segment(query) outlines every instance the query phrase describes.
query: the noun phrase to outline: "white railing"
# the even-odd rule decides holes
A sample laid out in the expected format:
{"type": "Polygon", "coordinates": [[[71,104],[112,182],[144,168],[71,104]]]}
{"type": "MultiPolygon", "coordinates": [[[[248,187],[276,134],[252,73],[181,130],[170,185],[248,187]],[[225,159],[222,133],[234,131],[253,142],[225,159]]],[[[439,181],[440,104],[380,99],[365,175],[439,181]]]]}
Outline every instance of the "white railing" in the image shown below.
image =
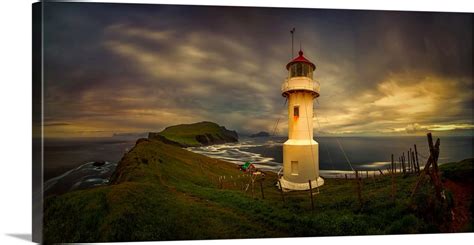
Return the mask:
{"type": "Polygon", "coordinates": [[[320,85],[318,81],[308,80],[307,79],[295,80],[291,81],[291,82],[287,79],[282,85],[280,90],[284,93],[291,90],[309,90],[314,92],[319,93],[319,91],[320,85]]]}

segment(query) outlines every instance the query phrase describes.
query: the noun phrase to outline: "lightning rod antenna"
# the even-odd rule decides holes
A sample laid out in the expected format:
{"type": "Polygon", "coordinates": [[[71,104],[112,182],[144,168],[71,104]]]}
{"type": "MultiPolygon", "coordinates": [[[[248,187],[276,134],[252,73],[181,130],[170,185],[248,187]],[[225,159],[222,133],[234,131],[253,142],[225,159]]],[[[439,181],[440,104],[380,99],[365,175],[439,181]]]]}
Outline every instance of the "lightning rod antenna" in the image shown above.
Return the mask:
{"type": "Polygon", "coordinates": [[[291,59],[293,59],[294,55],[294,36],[295,28],[293,27],[290,31],[292,40],[291,49],[291,59]]]}

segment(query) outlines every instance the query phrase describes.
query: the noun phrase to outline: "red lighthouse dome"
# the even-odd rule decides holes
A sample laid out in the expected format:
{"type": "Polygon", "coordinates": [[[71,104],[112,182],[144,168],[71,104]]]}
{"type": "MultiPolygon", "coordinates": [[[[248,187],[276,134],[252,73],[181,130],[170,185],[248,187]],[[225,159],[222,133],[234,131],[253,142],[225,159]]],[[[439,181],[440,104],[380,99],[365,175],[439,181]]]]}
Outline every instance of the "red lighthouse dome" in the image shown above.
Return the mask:
{"type": "Polygon", "coordinates": [[[289,72],[289,78],[296,77],[306,77],[312,79],[313,79],[313,72],[316,68],[315,64],[310,61],[303,56],[303,51],[299,50],[299,56],[290,61],[286,66],[286,67],[289,72]]]}
{"type": "Polygon", "coordinates": [[[286,67],[288,71],[293,64],[302,63],[309,65],[312,68],[313,72],[316,68],[315,64],[313,63],[303,56],[303,52],[301,49],[298,54],[299,54],[299,56],[290,61],[286,66],[286,67]]]}

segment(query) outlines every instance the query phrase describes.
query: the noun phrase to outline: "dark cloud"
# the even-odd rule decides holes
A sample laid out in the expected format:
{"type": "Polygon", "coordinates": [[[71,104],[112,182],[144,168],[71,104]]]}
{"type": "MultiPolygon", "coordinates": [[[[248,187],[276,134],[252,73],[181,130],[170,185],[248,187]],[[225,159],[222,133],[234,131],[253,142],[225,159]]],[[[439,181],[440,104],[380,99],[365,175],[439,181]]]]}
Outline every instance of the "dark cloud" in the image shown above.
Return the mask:
{"type": "Polygon", "coordinates": [[[315,76],[321,83],[321,95],[315,110],[326,133],[379,133],[416,132],[406,127],[417,124],[422,129],[444,125],[456,125],[472,129],[472,14],[369,11],[284,9],[280,8],[246,8],[186,6],[73,3],[46,3],[45,21],[45,119],[49,125],[67,121],[73,125],[55,125],[58,129],[49,131],[54,136],[88,132],[110,134],[117,132],[141,132],[160,129],[171,124],[211,120],[240,131],[251,132],[271,129],[275,121],[286,113],[279,88],[286,75],[285,65],[290,58],[290,28],[296,27],[296,49],[301,44],[307,57],[318,65],[315,76]]]}

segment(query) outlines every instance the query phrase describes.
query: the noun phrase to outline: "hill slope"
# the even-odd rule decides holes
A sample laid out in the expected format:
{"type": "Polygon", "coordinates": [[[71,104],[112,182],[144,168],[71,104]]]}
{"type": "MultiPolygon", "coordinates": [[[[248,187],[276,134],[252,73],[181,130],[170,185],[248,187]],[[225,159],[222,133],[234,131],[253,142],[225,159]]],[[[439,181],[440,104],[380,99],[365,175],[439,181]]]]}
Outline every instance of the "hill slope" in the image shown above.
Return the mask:
{"type": "Polygon", "coordinates": [[[170,141],[182,146],[197,146],[215,144],[219,144],[238,141],[238,134],[234,131],[228,130],[224,127],[212,122],[207,122],[203,121],[205,122],[201,122],[190,124],[183,124],[172,126],[166,128],[162,131],[158,133],[150,133],[148,139],[159,139],[163,137],[170,141]]]}
{"type": "Polygon", "coordinates": [[[426,221],[408,206],[408,197],[415,180],[414,176],[404,177],[400,175],[396,177],[397,188],[396,201],[390,201],[391,179],[387,177],[363,180],[363,194],[364,204],[361,210],[355,192],[356,186],[353,180],[326,179],[326,183],[315,197],[315,211],[312,213],[308,192],[286,193],[284,203],[275,185],[277,178],[275,174],[267,173],[262,183],[265,199],[261,197],[258,182],[252,195],[251,187],[246,191],[241,190],[250,183],[248,175],[244,175],[233,164],[199,155],[169,144],[154,140],[143,139],[138,141],[135,147],[122,158],[116,171],[111,180],[111,185],[73,192],[49,198],[45,202],[45,220],[44,233],[46,242],[71,242],[200,239],[340,235],[385,234],[438,232],[439,228],[430,221],[426,221]],[[226,177],[221,190],[219,179],[220,175],[226,177]]]}

